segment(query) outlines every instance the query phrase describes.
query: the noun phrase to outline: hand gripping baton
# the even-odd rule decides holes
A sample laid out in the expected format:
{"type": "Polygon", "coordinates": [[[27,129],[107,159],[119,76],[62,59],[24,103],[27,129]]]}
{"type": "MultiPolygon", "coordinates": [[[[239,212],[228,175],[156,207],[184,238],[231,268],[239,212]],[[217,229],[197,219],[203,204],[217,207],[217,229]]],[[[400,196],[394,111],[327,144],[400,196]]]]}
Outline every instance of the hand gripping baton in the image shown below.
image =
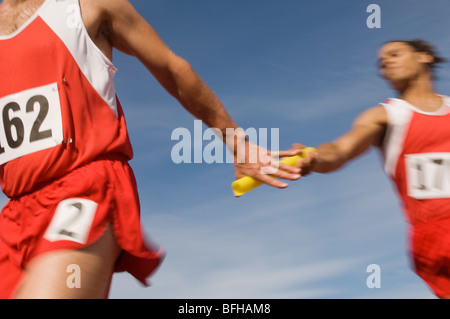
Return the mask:
{"type": "MultiPolygon", "coordinates": [[[[239,197],[255,188],[260,186],[264,183],[256,179],[249,176],[245,176],[237,180],[232,183],[232,190],[235,196],[239,197]]],[[[280,160],[280,163],[286,164],[291,166],[295,166],[298,160],[305,157],[308,151],[313,151],[317,152],[316,148],[308,147],[303,149],[301,154],[289,157],[284,158],[280,160]]]]}

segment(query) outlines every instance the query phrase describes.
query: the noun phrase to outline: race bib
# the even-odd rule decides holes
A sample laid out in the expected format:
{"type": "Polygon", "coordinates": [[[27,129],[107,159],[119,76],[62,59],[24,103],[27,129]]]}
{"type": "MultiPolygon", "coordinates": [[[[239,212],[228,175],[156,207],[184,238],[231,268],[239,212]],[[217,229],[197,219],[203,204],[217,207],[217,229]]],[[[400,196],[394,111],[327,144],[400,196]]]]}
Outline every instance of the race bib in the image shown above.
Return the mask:
{"type": "Polygon", "coordinates": [[[426,153],[422,154],[415,154],[405,155],[407,179],[408,195],[414,198],[420,199],[446,198],[450,197],[450,153],[426,153]]]}
{"type": "Polygon", "coordinates": [[[61,110],[57,84],[51,84],[27,90],[1,98],[0,101],[0,165],[22,156],[53,147],[62,143],[63,137],[61,110]]]}
{"type": "Polygon", "coordinates": [[[67,240],[85,244],[87,240],[97,209],[98,204],[88,199],[76,198],[70,198],[72,199],[67,199],[60,202],[56,210],[53,218],[44,236],[47,240],[52,241],[67,240]]]}

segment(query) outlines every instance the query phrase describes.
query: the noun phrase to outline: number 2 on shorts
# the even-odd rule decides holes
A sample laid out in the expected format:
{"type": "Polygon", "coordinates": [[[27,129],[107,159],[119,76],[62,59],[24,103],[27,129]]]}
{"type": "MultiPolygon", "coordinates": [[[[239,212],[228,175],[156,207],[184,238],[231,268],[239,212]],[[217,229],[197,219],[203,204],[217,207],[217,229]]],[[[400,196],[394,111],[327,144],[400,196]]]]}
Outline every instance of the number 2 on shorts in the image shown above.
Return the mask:
{"type": "Polygon", "coordinates": [[[65,240],[77,242],[82,244],[86,243],[97,208],[98,204],[90,200],[79,198],[72,198],[60,202],[56,210],[53,218],[43,238],[53,242],[56,241],[65,240]]]}

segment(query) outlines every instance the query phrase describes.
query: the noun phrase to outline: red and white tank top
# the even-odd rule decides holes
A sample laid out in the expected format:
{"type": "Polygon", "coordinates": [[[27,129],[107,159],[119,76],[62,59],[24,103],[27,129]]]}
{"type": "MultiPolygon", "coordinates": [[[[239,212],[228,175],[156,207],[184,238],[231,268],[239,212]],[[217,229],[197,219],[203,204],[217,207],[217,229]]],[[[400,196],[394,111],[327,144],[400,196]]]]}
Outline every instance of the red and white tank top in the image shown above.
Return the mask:
{"type": "Polygon", "coordinates": [[[116,69],[109,59],[95,45],[89,36],[82,20],[78,0],[46,0],[31,18],[15,32],[7,36],[0,36],[0,181],[3,192],[11,198],[34,190],[41,184],[66,174],[72,170],[101,156],[113,153],[120,153],[130,160],[133,155],[122,110],[116,95],[113,79],[116,69]]]}
{"type": "Polygon", "coordinates": [[[386,172],[396,184],[397,190],[404,204],[404,210],[412,223],[423,222],[440,218],[450,218],[450,97],[442,96],[443,104],[440,109],[433,113],[423,112],[402,99],[391,99],[383,104],[388,114],[388,126],[383,147],[383,151],[386,172]]]}

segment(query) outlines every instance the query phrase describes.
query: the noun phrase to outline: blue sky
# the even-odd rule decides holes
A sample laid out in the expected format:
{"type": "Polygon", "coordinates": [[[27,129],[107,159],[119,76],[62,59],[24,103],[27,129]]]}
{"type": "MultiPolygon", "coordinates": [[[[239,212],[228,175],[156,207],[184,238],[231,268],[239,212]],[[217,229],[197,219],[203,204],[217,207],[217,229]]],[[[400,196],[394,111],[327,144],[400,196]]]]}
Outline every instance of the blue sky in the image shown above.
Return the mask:
{"type": "MultiPolygon", "coordinates": [[[[166,260],[152,278],[151,288],[143,288],[128,274],[116,275],[110,298],[434,298],[423,282],[412,272],[407,251],[407,226],[390,180],[385,175],[378,151],[372,150],[340,170],[328,175],[314,174],[292,183],[284,191],[263,186],[237,199],[229,187],[235,176],[232,164],[176,164],[171,161],[171,149],[177,142],[170,139],[173,130],[182,126],[193,132],[194,118],[167,94],[136,59],[117,52],[113,60],[119,71],[116,78],[117,91],[126,114],[136,156],[131,163],[136,173],[142,202],[143,225],[149,237],[164,247],[167,253],[166,260]],[[366,284],[370,264],[379,264],[381,271],[381,288],[369,289],[366,284]]],[[[379,76],[375,67],[377,50],[384,41],[402,38],[422,38],[434,43],[443,56],[450,56],[449,20],[450,8],[446,0],[342,1],[323,0],[241,1],[174,0],[154,1],[133,0],[133,4],[155,29],[174,52],[186,59],[219,97],[231,115],[242,128],[278,128],[280,133],[280,149],[288,149],[295,141],[312,146],[332,140],[347,130],[356,114],[395,95],[379,76]],[[371,29],[366,26],[367,6],[373,2],[381,7],[381,29],[371,29]]],[[[445,95],[450,77],[447,65],[440,69],[436,88],[445,95]]]]}
{"type": "MultiPolygon", "coordinates": [[[[239,198],[233,196],[230,186],[235,177],[232,164],[174,164],[171,159],[171,151],[176,142],[171,140],[172,131],[183,126],[193,132],[194,120],[154,79],[135,58],[116,52],[113,60],[119,71],[116,76],[117,91],[126,115],[135,154],[131,164],[136,174],[141,198],[143,226],[148,236],[162,246],[167,254],[164,263],[151,279],[152,287],[144,288],[128,274],[116,274],[111,291],[112,298],[434,298],[423,282],[412,272],[407,253],[407,225],[391,183],[384,173],[380,157],[376,150],[372,150],[337,172],[326,175],[314,174],[292,183],[284,190],[263,186],[239,198]],[[369,289],[366,284],[367,266],[378,264],[381,270],[381,288],[369,289]]],[[[450,7],[447,0],[343,1],[283,0],[279,1],[193,0],[132,0],[131,2],[155,29],[172,50],[187,60],[218,96],[236,122],[243,128],[278,128],[280,133],[280,149],[288,149],[297,142],[312,146],[332,140],[347,130],[356,114],[395,95],[379,76],[375,67],[377,50],[384,41],[401,38],[422,38],[434,43],[443,56],[450,57],[450,7]],[[368,29],[366,7],[373,2],[381,7],[381,29],[368,29]]],[[[450,72],[446,63],[440,71],[436,87],[442,94],[449,94],[450,72]]]]}

